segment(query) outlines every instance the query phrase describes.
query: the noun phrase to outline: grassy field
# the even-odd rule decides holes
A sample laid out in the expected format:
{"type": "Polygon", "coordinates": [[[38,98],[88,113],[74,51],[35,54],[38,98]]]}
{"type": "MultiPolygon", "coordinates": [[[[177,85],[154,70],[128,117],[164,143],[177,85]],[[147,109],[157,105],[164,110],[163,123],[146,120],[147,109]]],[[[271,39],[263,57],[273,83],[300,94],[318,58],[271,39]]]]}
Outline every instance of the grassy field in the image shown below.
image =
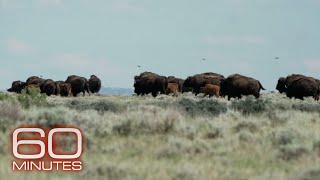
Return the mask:
{"type": "Polygon", "coordinates": [[[263,94],[261,98],[257,100],[252,97],[228,101],[224,99],[196,97],[190,94],[181,95],[177,97],[165,96],[152,97],[122,96],[107,96],[97,95],[73,98],[49,97],[38,95],[11,95],[1,93],[0,98],[0,156],[1,162],[0,175],[6,179],[137,179],[150,179],[154,180],[175,179],[191,180],[212,179],[320,179],[320,103],[310,98],[304,101],[289,99],[279,94],[263,94]],[[12,129],[20,125],[33,125],[35,124],[44,126],[61,125],[72,125],[81,127],[85,134],[85,151],[83,155],[84,169],[80,174],[51,173],[14,173],[10,170],[12,157],[10,150],[10,134],[12,129]]]}

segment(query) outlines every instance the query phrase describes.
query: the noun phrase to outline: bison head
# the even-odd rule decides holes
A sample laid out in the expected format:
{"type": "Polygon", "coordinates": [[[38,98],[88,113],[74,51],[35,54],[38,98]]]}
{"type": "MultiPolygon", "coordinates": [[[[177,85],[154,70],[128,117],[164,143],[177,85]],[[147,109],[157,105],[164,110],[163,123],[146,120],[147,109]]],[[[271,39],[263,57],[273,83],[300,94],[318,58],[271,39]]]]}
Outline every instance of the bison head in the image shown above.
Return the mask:
{"type": "Polygon", "coordinates": [[[12,92],[21,93],[22,90],[26,87],[26,83],[24,82],[18,81],[14,81],[12,84],[11,88],[7,89],[8,92],[12,92]]]}
{"type": "Polygon", "coordinates": [[[280,78],[279,78],[276,88],[280,93],[286,92],[286,84],[285,86],[286,82],[286,78],[282,77],[280,78]]]}
{"type": "Polygon", "coordinates": [[[190,76],[184,81],[183,86],[184,87],[192,87],[192,77],[190,76]]]}

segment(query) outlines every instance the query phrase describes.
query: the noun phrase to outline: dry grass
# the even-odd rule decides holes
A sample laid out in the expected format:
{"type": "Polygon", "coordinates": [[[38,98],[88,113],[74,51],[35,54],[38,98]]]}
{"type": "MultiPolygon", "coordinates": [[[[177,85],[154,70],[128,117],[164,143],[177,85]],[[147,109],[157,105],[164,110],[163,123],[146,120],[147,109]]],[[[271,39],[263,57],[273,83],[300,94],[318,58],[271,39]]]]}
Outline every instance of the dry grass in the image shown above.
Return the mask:
{"type": "MultiPolygon", "coordinates": [[[[260,100],[249,97],[242,100],[232,100],[196,97],[192,95],[182,95],[178,97],[160,96],[156,98],[148,97],[124,96],[90,96],[74,98],[49,97],[34,105],[24,106],[24,102],[16,95],[2,95],[0,97],[0,120],[1,124],[0,149],[1,161],[0,174],[8,179],[140,179],[290,179],[319,179],[320,169],[319,163],[320,157],[320,104],[310,98],[304,101],[287,99],[285,96],[277,94],[264,94],[260,100]],[[86,139],[86,148],[83,157],[85,165],[85,170],[79,174],[47,173],[11,173],[10,168],[11,154],[9,146],[9,136],[12,129],[19,125],[33,125],[36,124],[44,126],[61,125],[72,125],[81,127],[85,133],[86,139]]],[[[26,98],[29,104],[33,99],[26,98]]]]}

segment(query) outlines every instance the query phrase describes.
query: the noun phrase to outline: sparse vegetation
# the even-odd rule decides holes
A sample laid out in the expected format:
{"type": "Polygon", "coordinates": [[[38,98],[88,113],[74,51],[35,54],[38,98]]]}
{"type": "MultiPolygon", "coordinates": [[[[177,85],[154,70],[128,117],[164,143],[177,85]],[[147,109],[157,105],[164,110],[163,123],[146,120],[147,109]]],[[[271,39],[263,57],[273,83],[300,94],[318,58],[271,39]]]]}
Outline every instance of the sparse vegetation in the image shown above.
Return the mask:
{"type": "Polygon", "coordinates": [[[319,177],[320,143],[320,118],[319,103],[308,97],[305,101],[291,99],[279,94],[263,94],[260,100],[249,96],[241,100],[233,99],[229,101],[224,99],[196,97],[190,94],[174,97],[161,95],[155,98],[148,96],[141,97],[135,96],[109,96],[95,95],[75,98],[69,97],[47,96],[24,92],[19,95],[0,93],[0,152],[2,163],[0,169],[0,174],[8,179],[70,179],[74,178],[81,179],[215,179],[314,179],[319,177]],[[13,173],[8,170],[11,164],[10,139],[10,134],[15,127],[22,125],[35,125],[35,124],[48,127],[58,125],[71,125],[81,127],[85,135],[85,152],[83,156],[85,167],[81,174],[47,173],[13,173]]]}

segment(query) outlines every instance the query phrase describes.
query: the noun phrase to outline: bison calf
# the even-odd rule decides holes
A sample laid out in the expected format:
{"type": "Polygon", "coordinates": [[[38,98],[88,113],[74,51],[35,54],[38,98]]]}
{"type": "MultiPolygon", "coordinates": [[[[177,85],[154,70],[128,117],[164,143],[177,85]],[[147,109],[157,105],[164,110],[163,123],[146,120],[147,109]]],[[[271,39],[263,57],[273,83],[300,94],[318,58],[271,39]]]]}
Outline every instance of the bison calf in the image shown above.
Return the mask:
{"type": "Polygon", "coordinates": [[[176,94],[175,95],[179,92],[179,85],[176,83],[168,83],[166,90],[166,95],[172,94],[176,94]]]}
{"type": "Polygon", "coordinates": [[[213,96],[219,97],[220,91],[220,86],[211,84],[206,84],[205,86],[201,88],[201,93],[202,91],[205,95],[203,96],[205,96],[209,95],[209,98],[213,96]]]}
{"type": "Polygon", "coordinates": [[[72,95],[72,87],[70,83],[59,83],[60,91],[60,95],[63,96],[67,97],[72,95]]]}

